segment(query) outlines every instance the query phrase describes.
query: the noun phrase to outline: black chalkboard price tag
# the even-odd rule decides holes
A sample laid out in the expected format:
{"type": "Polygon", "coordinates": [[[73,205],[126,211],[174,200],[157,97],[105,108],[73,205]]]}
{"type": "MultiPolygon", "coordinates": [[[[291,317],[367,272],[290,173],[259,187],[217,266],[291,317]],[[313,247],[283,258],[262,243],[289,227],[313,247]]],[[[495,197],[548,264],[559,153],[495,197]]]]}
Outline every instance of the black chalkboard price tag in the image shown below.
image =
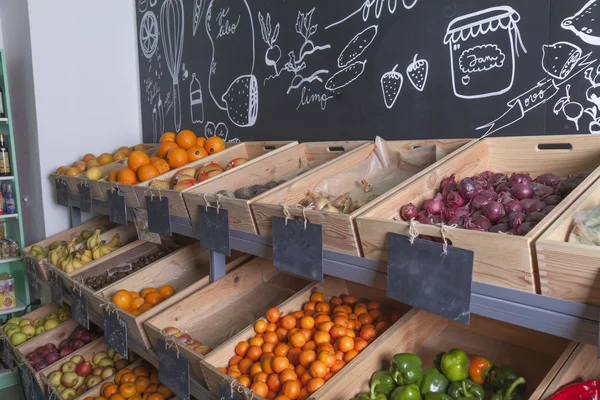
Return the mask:
{"type": "Polygon", "coordinates": [[[78,191],[80,196],[80,208],[82,212],[88,213],[92,213],[92,206],[91,189],[88,183],[82,184],[77,184],[78,191]]]}
{"type": "Polygon", "coordinates": [[[150,232],[168,236],[171,236],[171,227],[169,209],[169,201],[167,197],[155,196],[146,196],[146,200],[148,220],[148,227],[150,232]]]}
{"type": "Polygon", "coordinates": [[[234,390],[232,390],[231,384],[224,382],[220,382],[218,388],[219,394],[219,398],[222,399],[226,399],[231,400],[229,399],[238,400],[242,400],[242,397],[234,390]]]}
{"type": "Polygon", "coordinates": [[[58,275],[58,272],[53,268],[55,267],[50,267],[48,273],[49,271],[49,278],[51,289],[51,297],[52,301],[62,306],[63,304],[63,300],[62,281],[58,275]]]}
{"type": "Polygon", "coordinates": [[[56,200],[59,205],[63,206],[68,207],[68,190],[67,183],[63,180],[59,178],[55,180],[56,200]]]}
{"type": "Polygon", "coordinates": [[[119,224],[126,225],[127,223],[127,219],[125,194],[119,190],[107,190],[108,199],[109,217],[111,222],[119,224]]]}
{"type": "Polygon", "coordinates": [[[33,302],[40,299],[38,278],[37,277],[37,271],[38,265],[35,265],[39,262],[35,258],[28,256],[24,257],[27,270],[28,280],[28,284],[30,297],[30,301],[33,302]]]}
{"type": "Polygon", "coordinates": [[[189,361],[183,355],[178,352],[177,347],[173,348],[167,344],[162,338],[158,338],[158,358],[159,380],[169,388],[175,395],[184,400],[190,399],[190,390],[189,361]]]}
{"type": "Polygon", "coordinates": [[[115,310],[108,310],[106,306],[103,311],[104,327],[104,341],[117,352],[127,359],[128,356],[127,326],[125,321],[120,318],[115,310]]]}
{"type": "Polygon", "coordinates": [[[407,236],[389,233],[387,277],[387,293],[388,297],[461,323],[469,325],[470,319],[471,293],[474,252],[448,245],[447,254],[443,255],[443,248],[442,244],[415,237],[413,245],[407,236]]]}
{"type": "Polygon", "coordinates": [[[229,256],[231,255],[230,246],[230,237],[228,211],[221,208],[218,209],[214,207],[200,205],[198,209],[199,211],[200,235],[199,239],[201,247],[219,253],[229,256]]]}
{"type": "Polygon", "coordinates": [[[76,286],[73,290],[71,297],[71,306],[73,318],[82,326],[89,330],[88,299],[80,288],[76,286]]]}
{"type": "Polygon", "coordinates": [[[5,366],[9,368],[13,368],[14,357],[12,349],[9,342],[9,338],[5,336],[4,336],[0,338],[0,355],[5,366]]]}
{"type": "Polygon", "coordinates": [[[323,282],[323,257],[322,226],[317,224],[296,220],[288,219],[286,224],[286,218],[277,217],[273,217],[272,222],[273,250],[273,263],[275,267],[289,273],[307,278],[316,281],[323,282]]]}

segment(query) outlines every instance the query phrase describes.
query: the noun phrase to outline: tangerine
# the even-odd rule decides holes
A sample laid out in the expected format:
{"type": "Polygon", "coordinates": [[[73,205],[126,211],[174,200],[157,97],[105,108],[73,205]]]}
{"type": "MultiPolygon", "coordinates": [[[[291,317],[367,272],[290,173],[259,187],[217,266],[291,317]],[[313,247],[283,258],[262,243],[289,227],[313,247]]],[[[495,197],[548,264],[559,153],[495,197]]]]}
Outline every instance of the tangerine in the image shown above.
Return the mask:
{"type": "Polygon", "coordinates": [[[296,381],[288,381],[284,383],[282,389],[281,394],[286,396],[293,400],[298,398],[300,394],[300,389],[301,389],[299,381],[295,380],[296,381]]]}
{"type": "Polygon", "coordinates": [[[166,299],[166,298],[170,297],[175,294],[175,290],[172,286],[168,285],[163,285],[159,290],[160,294],[166,299]]]}
{"type": "MultiPolygon", "coordinates": [[[[113,395],[118,393],[119,388],[117,384],[109,383],[109,384],[105,386],[103,385],[102,391],[102,395],[107,398],[109,398],[113,395]]],[[[116,377],[115,380],[116,382],[116,377]]]]}
{"type": "Polygon", "coordinates": [[[266,383],[261,381],[256,381],[258,382],[254,382],[251,388],[255,393],[259,395],[259,396],[266,397],[269,391],[269,389],[266,383]]]}
{"type": "Polygon", "coordinates": [[[101,166],[104,165],[108,164],[114,161],[112,155],[108,153],[103,153],[97,158],[98,162],[101,166]]]}
{"type": "Polygon", "coordinates": [[[159,292],[151,292],[153,293],[149,293],[145,298],[144,297],[145,303],[149,304],[153,306],[163,301],[164,299],[163,295],[159,292]]]}
{"type": "Polygon", "coordinates": [[[121,377],[121,385],[129,383],[133,383],[137,380],[137,376],[132,372],[128,372],[121,377]]]}
{"type": "Polygon", "coordinates": [[[87,163],[89,161],[93,159],[97,159],[96,158],[93,154],[89,153],[83,156],[82,161],[87,163]]]}
{"type": "Polygon", "coordinates": [[[282,385],[281,383],[279,374],[275,373],[270,375],[269,376],[266,383],[269,389],[270,390],[276,393],[280,391],[282,385]]]}
{"type": "Polygon", "coordinates": [[[197,137],[196,142],[196,146],[204,147],[204,142],[205,144],[206,138],[204,137],[197,137]]]}
{"type": "Polygon", "coordinates": [[[177,168],[186,165],[188,161],[187,151],[182,148],[174,148],[169,150],[166,157],[166,160],[171,168],[177,168]]]}
{"type": "Polygon", "coordinates": [[[151,158],[151,164],[155,166],[159,171],[160,175],[167,172],[171,169],[168,163],[163,159],[159,158],[155,158],[153,161],[151,158]]]}
{"type": "Polygon", "coordinates": [[[275,356],[272,361],[272,368],[274,372],[278,374],[282,372],[290,366],[289,361],[286,357],[282,356],[275,356]]]}
{"type": "Polygon", "coordinates": [[[185,150],[187,150],[196,144],[197,136],[190,130],[185,129],[181,131],[177,134],[175,142],[177,143],[177,145],[185,150]]]}
{"type": "Polygon", "coordinates": [[[187,150],[188,162],[196,161],[205,157],[209,155],[208,154],[204,148],[199,146],[192,146],[187,150]]]}
{"type": "Polygon", "coordinates": [[[137,392],[136,385],[132,383],[124,383],[126,384],[121,384],[119,388],[119,394],[123,396],[125,399],[135,396],[137,392]]]}
{"type": "Polygon", "coordinates": [[[137,176],[140,182],[143,182],[151,179],[156,177],[161,174],[160,173],[157,167],[151,164],[146,164],[148,165],[143,165],[139,168],[137,172],[137,176]]]}
{"type": "Polygon", "coordinates": [[[129,310],[131,307],[132,301],[132,297],[128,290],[120,290],[113,294],[111,298],[112,303],[113,303],[119,307],[124,310],[129,310]]]}
{"type": "Polygon", "coordinates": [[[117,175],[119,171],[120,170],[114,170],[110,172],[108,177],[108,181],[113,182],[117,182],[117,175]]]}
{"type": "Polygon", "coordinates": [[[124,168],[117,172],[117,181],[120,183],[124,184],[133,185],[138,183],[137,175],[136,174],[132,169],[128,168],[124,168]]]}
{"type": "Polygon", "coordinates": [[[221,151],[225,149],[225,143],[223,139],[217,136],[213,136],[209,138],[204,142],[204,147],[208,154],[213,154],[221,151]]]}
{"type": "Polygon", "coordinates": [[[144,298],[150,293],[154,292],[158,292],[158,290],[152,287],[148,287],[148,288],[143,289],[140,294],[141,297],[144,298]]]}
{"type": "Polygon", "coordinates": [[[176,138],[176,134],[173,132],[165,132],[160,138],[159,143],[170,142],[175,142],[176,138]]]}
{"type": "Polygon", "coordinates": [[[280,311],[276,308],[273,307],[273,308],[268,309],[266,313],[266,319],[271,323],[277,323],[281,315],[280,311]]]}
{"type": "Polygon", "coordinates": [[[173,395],[173,393],[167,386],[160,384],[157,389],[157,392],[161,394],[167,399],[171,398],[173,395]]]}
{"type": "Polygon", "coordinates": [[[310,394],[311,394],[318,390],[318,389],[324,385],[325,381],[322,377],[317,377],[310,380],[307,385],[307,389],[309,393],[310,394]]]}
{"type": "Polygon", "coordinates": [[[280,381],[283,383],[293,380],[297,380],[297,375],[294,370],[288,368],[281,372],[280,377],[280,381]]]}
{"type": "Polygon", "coordinates": [[[158,157],[162,159],[165,159],[169,151],[175,148],[176,148],[180,147],[174,142],[168,141],[167,142],[163,142],[159,147],[158,152],[158,157]]]}
{"type": "Polygon", "coordinates": [[[146,400],[165,400],[165,396],[163,394],[159,393],[151,393],[146,400]]]}
{"type": "Polygon", "coordinates": [[[122,146],[117,149],[117,152],[122,152],[128,155],[130,154],[132,150],[128,147],[126,146],[122,146]]]}
{"type": "Polygon", "coordinates": [[[140,297],[137,297],[132,300],[130,308],[132,310],[138,310],[144,303],[144,299],[140,297]]]}
{"type": "Polygon", "coordinates": [[[128,167],[135,172],[143,165],[150,164],[150,160],[148,155],[142,151],[133,151],[129,156],[127,160],[128,167]]]}
{"type": "Polygon", "coordinates": [[[297,323],[296,318],[292,315],[287,315],[282,318],[280,323],[282,328],[289,330],[295,328],[297,323]]]}
{"type": "Polygon", "coordinates": [[[267,325],[266,321],[262,320],[259,320],[255,323],[254,328],[255,332],[260,333],[262,333],[266,331],[267,325]]]}

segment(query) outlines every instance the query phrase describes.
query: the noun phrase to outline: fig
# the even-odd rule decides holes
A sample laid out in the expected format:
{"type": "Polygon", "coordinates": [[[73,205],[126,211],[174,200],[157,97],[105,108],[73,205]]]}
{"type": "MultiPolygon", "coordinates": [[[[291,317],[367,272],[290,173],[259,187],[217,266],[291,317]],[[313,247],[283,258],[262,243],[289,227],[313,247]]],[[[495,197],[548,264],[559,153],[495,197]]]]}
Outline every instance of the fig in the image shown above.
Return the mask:
{"type": "Polygon", "coordinates": [[[243,188],[236,190],[234,194],[236,198],[241,199],[246,199],[246,200],[251,198],[254,192],[248,188],[243,188]]]}

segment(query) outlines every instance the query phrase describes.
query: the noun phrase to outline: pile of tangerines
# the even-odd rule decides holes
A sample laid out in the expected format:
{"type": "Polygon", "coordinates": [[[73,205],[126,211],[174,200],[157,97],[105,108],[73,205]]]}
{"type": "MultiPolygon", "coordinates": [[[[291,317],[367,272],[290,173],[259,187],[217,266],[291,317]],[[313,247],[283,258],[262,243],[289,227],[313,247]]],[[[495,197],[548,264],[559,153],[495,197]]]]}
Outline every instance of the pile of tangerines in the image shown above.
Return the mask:
{"type": "Polygon", "coordinates": [[[164,285],[158,289],[151,287],[145,288],[140,292],[124,290],[125,289],[119,290],[112,295],[111,302],[123,310],[128,312],[136,316],[155,306],[176,293],[175,289],[169,285],[164,285]]]}
{"type": "Polygon", "coordinates": [[[153,366],[145,365],[133,369],[133,370],[127,368],[123,369],[116,373],[114,381],[104,383],[101,387],[99,397],[87,397],[83,400],[167,400],[175,396],[172,391],[165,386],[161,384],[158,378],[158,372],[153,366]]]}
{"type": "Polygon", "coordinates": [[[304,304],[303,309],[284,316],[275,307],[266,311],[266,320],[258,320],[254,326],[255,335],[247,341],[239,342],[227,368],[223,367],[218,369],[232,377],[242,385],[251,389],[263,398],[281,400],[306,399],[349,363],[378,336],[400,318],[400,313],[389,316],[383,314],[378,303],[373,301],[357,302],[353,296],[343,295],[332,297],[327,303],[322,293],[315,292],[310,295],[310,301],[304,304]]]}
{"type": "Polygon", "coordinates": [[[204,137],[197,137],[191,130],[183,130],[176,134],[173,132],[168,132],[162,135],[157,152],[151,158],[145,151],[134,151],[129,154],[127,160],[127,167],[112,171],[108,177],[108,181],[132,185],[152,179],[172,169],[181,167],[189,163],[203,158],[207,156],[221,151],[225,149],[225,142],[220,137],[214,136],[207,139],[204,137]]]}
{"type": "MultiPolygon", "coordinates": [[[[74,176],[89,170],[93,168],[97,168],[108,164],[117,161],[127,158],[132,153],[132,149],[126,146],[123,146],[118,148],[114,154],[107,153],[103,153],[96,157],[94,154],[89,153],[84,155],[82,159],[73,163],[71,167],[65,166],[61,166],[57,168],[56,173],[59,175],[74,176]]],[[[133,152],[138,151],[142,152],[148,149],[146,145],[142,144],[138,144],[133,147],[133,152]]]]}

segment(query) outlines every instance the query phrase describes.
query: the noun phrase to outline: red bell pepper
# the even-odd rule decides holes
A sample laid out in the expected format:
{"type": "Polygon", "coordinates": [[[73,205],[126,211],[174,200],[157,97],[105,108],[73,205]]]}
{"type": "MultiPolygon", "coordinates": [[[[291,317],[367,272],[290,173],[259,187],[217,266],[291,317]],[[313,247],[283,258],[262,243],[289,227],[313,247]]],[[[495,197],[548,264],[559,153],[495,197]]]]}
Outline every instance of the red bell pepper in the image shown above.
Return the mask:
{"type": "Polygon", "coordinates": [[[493,367],[492,362],[485,358],[477,355],[469,355],[470,366],[469,371],[469,375],[472,381],[480,385],[483,385],[487,379],[493,367]]]}
{"type": "Polygon", "coordinates": [[[589,380],[589,381],[578,383],[572,384],[565,387],[549,399],[551,400],[598,400],[600,397],[600,380],[589,380]]]}

